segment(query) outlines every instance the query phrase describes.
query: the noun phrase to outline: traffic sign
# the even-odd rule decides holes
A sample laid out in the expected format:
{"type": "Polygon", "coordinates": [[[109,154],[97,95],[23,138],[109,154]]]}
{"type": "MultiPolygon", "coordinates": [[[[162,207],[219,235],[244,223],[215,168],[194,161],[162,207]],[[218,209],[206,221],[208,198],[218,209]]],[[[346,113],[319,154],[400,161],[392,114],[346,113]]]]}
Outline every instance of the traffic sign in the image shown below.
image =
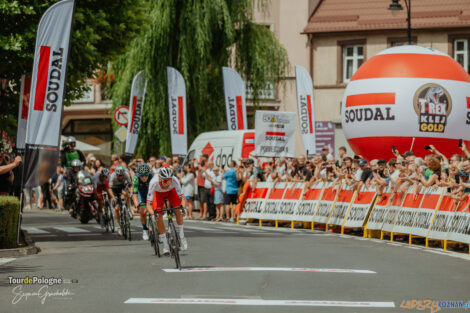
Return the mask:
{"type": "Polygon", "coordinates": [[[122,107],[118,107],[114,112],[114,119],[116,123],[120,125],[125,126],[128,124],[128,120],[129,108],[126,106],[120,106],[122,107]]]}
{"type": "Polygon", "coordinates": [[[122,126],[114,133],[117,138],[122,142],[124,142],[126,140],[127,134],[127,128],[124,126],[122,126]]]}

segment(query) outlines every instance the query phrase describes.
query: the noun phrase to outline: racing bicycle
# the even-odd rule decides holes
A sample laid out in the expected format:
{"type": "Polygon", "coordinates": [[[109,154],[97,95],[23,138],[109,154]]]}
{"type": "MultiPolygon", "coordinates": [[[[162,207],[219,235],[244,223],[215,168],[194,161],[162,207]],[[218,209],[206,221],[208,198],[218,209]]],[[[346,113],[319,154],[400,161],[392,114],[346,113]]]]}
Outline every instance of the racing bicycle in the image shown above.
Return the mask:
{"type": "Polygon", "coordinates": [[[123,194],[122,196],[122,193],[118,199],[119,209],[120,214],[119,221],[122,233],[124,239],[129,239],[127,240],[131,241],[131,229],[129,209],[127,202],[123,194]]]}
{"type": "Polygon", "coordinates": [[[147,226],[149,234],[149,240],[155,254],[159,257],[161,257],[160,247],[159,234],[156,221],[155,219],[155,215],[151,215],[147,213],[147,226]]]}
{"type": "MultiPolygon", "coordinates": [[[[176,267],[177,269],[181,270],[181,265],[179,253],[180,249],[181,242],[173,220],[173,216],[175,215],[175,208],[172,208],[167,202],[164,207],[163,211],[167,213],[168,223],[167,231],[167,235],[170,251],[171,257],[175,259],[176,267]]],[[[181,206],[176,209],[184,210],[181,206]]]]}
{"type": "Polygon", "coordinates": [[[102,195],[103,203],[103,211],[104,225],[107,233],[108,232],[113,232],[114,234],[115,229],[114,222],[113,211],[110,204],[107,193],[103,191],[102,195]]]}

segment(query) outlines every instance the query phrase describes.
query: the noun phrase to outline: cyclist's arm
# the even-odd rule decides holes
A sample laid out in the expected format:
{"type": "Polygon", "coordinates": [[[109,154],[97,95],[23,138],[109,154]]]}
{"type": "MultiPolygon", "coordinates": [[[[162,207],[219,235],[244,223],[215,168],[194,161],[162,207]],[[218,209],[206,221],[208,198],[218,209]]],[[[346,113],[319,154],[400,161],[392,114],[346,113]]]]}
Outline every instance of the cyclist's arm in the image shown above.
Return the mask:
{"type": "Polygon", "coordinates": [[[156,186],[158,183],[158,177],[159,176],[155,175],[150,182],[148,191],[147,196],[147,210],[152,216],[153,214],[152,205],[154,197],[154,193],[156,188],[156,186]]]}

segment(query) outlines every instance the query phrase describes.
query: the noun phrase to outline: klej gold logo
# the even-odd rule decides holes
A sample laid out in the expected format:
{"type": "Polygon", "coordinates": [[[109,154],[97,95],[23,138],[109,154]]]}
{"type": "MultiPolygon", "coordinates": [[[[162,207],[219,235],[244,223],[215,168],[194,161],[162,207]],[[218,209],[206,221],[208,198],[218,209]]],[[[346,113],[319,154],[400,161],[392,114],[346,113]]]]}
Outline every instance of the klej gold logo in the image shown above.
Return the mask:
{"type": "Polygon", "coordinates": [[[449,92],[441,86],[433,83],[429,83],[424,85],[418,89],[414,96],[413,103],[415,111],[419,118],[419,129],[421,132],[444,133],[447,119],[451,111],[452,107],[452,101],[449,92]]]}

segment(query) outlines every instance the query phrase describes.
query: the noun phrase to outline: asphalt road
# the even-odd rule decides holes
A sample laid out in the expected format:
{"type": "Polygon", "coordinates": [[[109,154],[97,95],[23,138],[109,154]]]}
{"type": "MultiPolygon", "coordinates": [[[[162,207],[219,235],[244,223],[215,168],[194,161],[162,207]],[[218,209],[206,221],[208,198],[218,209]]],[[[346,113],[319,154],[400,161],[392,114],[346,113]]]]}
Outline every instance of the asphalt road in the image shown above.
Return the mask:
{"type": "MultiPolygon", "coordinates": [[[[0,312],[226,312],[409,312],[418,310],[399,307],[408,300],[459,301],[470,301],[470,256],[390,242],[307,230],[296,230],[194,221],[185,221],[185,233],[189,243],[189,250],[181,254],[184,271],[174,271],[174,260],[168,257],[156,258],[148,241],[142,241],[138,218],[133,219],[134,240],[129,243],[115,234],[106,233],[95,223],[83,225],[65,214],[45,212],[26,212],[23,224],[42,251],[36,255],[12,259],[0,259],[0,312]],[[27,276],[58,277],[77,281],[50,286],[11,284],[9,277],[23,278],[27,276]]],[[[442,309],[441,312],[461,312],[465,309],[442,309]]],[[[438,312],[426,308],[423,312],[438,312]]]]}

